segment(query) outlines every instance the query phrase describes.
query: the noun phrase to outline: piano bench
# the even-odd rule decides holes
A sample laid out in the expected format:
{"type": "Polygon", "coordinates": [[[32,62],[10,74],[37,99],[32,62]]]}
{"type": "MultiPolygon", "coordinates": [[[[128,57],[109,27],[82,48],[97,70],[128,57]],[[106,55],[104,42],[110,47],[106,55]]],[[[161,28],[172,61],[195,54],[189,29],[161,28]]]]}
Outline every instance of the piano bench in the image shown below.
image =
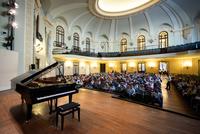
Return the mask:
{"type": "Polygon", "coordinates": [[[58,107],[57,106],[56,119],[56,126],[58,126],[58,117],[60,114],[61,118],[61,130],[63,130],[64,122],[64,116],[69,114],[72,113],[72,118],[74,118],[74,112],[77,111],[78,111],[78,121],[80,121],[80,104],[74,102],[70,102],[72,103],[69,103],[62,105],[58,107]]]}

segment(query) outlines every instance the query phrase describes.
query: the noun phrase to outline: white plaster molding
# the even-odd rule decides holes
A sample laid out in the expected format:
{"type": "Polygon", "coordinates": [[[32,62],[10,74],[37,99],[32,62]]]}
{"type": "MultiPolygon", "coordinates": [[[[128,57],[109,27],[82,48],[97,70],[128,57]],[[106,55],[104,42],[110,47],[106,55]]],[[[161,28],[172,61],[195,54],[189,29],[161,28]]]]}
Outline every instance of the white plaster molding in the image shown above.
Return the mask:
{"type": "Polygon", "coordinates": [[[144,14],[145,17],[148,25],[149,31],[148,29],[150,36],[150,37],[154,37],[153,36],[155,33],[152,21],[148,12],[145,11],[144,14]]]}
{"type": "Polygon", "coordinates": [[[73,26],[77,20],[81,18],[81,17],[90,13],[91,12],[87,11],[85,12],[84,12],[79,15],[73,19],[69,25],[69,31],[71,31],[73,26]]]}
{"type": "Polygon", "coordinates": [[[66,12],[67,13],[71,10],[75,9],[86,8],[88,7],[87,3],[75,3],[71,4],[68,4],[57,7],[51,10],[48,14],[49,15],[53,18],[60,16],[62,13],[66,12]]]}
{"type": "Polygon", "coordinates": [[[89,25],[96,17],[94,16],[93,15],[85,25],[83,28],[83,37],[84,37],[87,31],[86,31],[89,25]]]}
{"type": "Polygon", "coordinates": [[[132,18],[134,16],[129,16],[129,20],[128,18],[129,22],[130,32],[130,39],[132,43],[133,38],[133,34],[134,32],[132,18]]]}

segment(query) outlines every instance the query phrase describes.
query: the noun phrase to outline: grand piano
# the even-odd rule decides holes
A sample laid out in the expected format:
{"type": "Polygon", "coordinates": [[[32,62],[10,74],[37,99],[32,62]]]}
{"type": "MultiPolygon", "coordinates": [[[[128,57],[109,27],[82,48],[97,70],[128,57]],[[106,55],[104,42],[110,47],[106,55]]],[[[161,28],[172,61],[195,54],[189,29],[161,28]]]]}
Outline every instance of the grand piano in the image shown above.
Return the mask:
{"type": "Polygon", "coordinates": [[[61,63],[56,62],[55,63],[40,70],[32,70],[21,75],[11,80],[11,88],[14,89],[21,95],[22,103],[25,101],[27,109],[26,112],[26,121],[30,121],[32,114],[32,105],[38,103],[44,102],[45,101],[49,101],[50,114],[52,111],[52,103],[54,99],[55,109],[57,106],[57,99],[64,96],[69,96],[69,102],[73,101],[72,100],[72,95],[78,93],[78,90],[76,86],[76,83],[68,82],[67,81],[63,75],[59,75],[59,77],[50,77],[48,78],[48,73],[55,74],[55,69],[60,70],[61,63]],[[43,77],[46,75],[47,77],[43,77]]]}

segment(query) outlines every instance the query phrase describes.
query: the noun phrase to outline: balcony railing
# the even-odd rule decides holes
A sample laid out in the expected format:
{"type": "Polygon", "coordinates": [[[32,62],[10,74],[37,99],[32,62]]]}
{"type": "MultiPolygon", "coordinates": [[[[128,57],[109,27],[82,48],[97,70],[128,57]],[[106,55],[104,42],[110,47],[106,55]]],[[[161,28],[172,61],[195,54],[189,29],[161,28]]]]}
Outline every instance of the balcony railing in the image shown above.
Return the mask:
{"type": "Polygon", "coordinates": [[[55,49],[53,50],[53,54],[73,54],[85,56],[100,57],[111,57],[132,56],[149,55],[156,54],[173,53],[178,52],[182,52],[190,50],[196,50],[200,49],[200,42],[196,42],[194,43],[190,43],[182,45],[171,46],[164,48],[156,48],[156,46],[147,46],[145,50],[139,50],[136,48],[132,48],[125,52],[103,52],[95,53],[95,50],[91,48],[89,52],[88,49],[84,48],[83,49],[82,51],[79,47],[74,47],[73,45],[72,49],[67,49],[63,48],[63,49],[59,51],[55,49]]]}
{"type": "Polygon", "coordinates": [[[62,42],[54,41],[53,46],[56,47],[66,47],[66,44],[62,42]]]}

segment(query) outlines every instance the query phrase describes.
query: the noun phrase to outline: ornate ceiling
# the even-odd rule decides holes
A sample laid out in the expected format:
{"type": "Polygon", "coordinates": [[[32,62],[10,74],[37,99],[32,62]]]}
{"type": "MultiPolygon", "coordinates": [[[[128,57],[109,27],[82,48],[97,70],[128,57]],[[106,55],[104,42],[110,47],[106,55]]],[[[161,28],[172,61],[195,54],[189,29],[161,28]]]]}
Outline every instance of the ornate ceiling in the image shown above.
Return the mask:
{"type": "MultiPolygon", "coordinates": [[[[195,21],[199,19],[199,15],[200,7],[199,9],[200,1],[198,0],[163,0],[160,2],[144,10],[119,17],[110,17],[100,16],[100,17],[93,12],[89,9],[91,2],[96,0],[41,0],[43,10],[45,15],[52,20],[60,19],[64,22],[69,33],[75,28],[79,28],[81,33],[82,38],[86,34],[90,33],[94,39],[100,36],[106,36],[110,40],[117,40],[122,34],[126,34],[133,38],[137,36],[140,32],[146,32],[149,36],[153,36],[159,32],[159,28],[166,28],[171,29],[172,32],[180,31],[182,29],[193,28],[195,24],[195,21]]],[[[125,8],[120,10],[126,10],[125,8]]]]}

